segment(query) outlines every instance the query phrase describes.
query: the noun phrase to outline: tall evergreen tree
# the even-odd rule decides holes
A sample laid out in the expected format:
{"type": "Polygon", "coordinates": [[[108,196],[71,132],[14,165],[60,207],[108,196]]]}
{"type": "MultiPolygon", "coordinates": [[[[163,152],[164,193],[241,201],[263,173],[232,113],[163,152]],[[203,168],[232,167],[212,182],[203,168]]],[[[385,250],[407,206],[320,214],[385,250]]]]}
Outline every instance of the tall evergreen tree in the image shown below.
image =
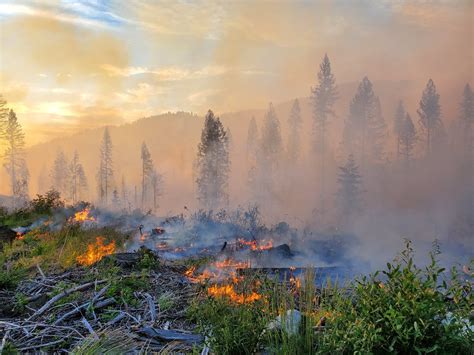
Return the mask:
{"type": "Polygon", "coordinates": [[[426,154],[430,155],[432,151],[433,140],[434,140],[437,134],[441,134],[442,127],[441,114],[441,109],[439,101],[439,95],[432,79],[429,80],[423,92],[422,97],[419,103],[419,108],[417,112],[420,118],[420,122],[426,137],[426,154]]]}
{"type": "Polygon", "coordinates": [[[0,95],[0,138],[6,138],[5,135],[5,130],[7,126],[9,117],[9,110],[7,107],[7,103],[5,99],[4,99],[2,95],[0,95]]]}
{"type": "Polygon", "coordinates": [[[112,154],[113,147],[109,131],[109,130],[106,126],[104,133],[100,149],[100,163],[99,170],[97,175],[98,181],[99,199],[102,204],[107,205],[113,188],[113,178],[114,174],[113,165],[113,152],[112,154]]]}
{"type": "Polygon", "coordinates": [[[283,151],[283,144],[280,127],[280,123],[272,104],[270,103],[268,112],[266,114],[261,136],[259,153],[261,164],[267,169],[267,173],[271,175],[279,164],[283,151]]]}
{"type": "Polygon", "coordinates": [[[400,159],[401,154],[400,149],[400,136],[404,121],[406,117],[406,113],[403,102],[404,101],[400,100],[397,107],[394,118],[393,128],[393,132],[396,140],[397,148],[397,159],[400,159]]]}
{"type": "Polygon", "coordinates": [[[382,162],[384,157],[384,148],[386,140],[387,128],[383,114],[379,98],[375,96],[374,109],[373,115],[370,116],[368,131],[369,139],[371,150],[371,157],[373,162],[382,162]]]}
{"type": "Polygon", "coordinates": [[[400,125],[398,133],[398,139],[399,153],[401,157],[403,157],[405,164],[406,169],[409,167],[415,145],[416,139],[416,130],[410,115],[407,112],[400,125]]]}
{"type": "Polygon", "coordinates": [[[29,200],[29,184],[30,176],[28,168],[24,159],[21,163],[17,180],[16,185],[16,205],[20,207],[22,206],[26,206],[29,200]]]}
{"type": "Polygon", "coordinates": [[[58,151],[55,159],[53,163],[53,166],[51,174],[52,182],[52,186],[51,188],[57,191],[61,194],[63,198],[69,197],[69,175],[67,159],[63,151],[58,151]]]}
{"type": "Polygon", "coordinates": [[[256,121],[255,117],[252,117],[249,123],[248,129],[247,140],[247,147],[246,151],[247,161],[254,165],[255,161],[257,152],[258,142],[258,130],[256,121]]]}
{"type": "Polygon", "coordinates": [[[460,119],[462,124],[463,132],[463,146],[464,154],[467,159],[467,161],[474,165],[474,93],[468,82],[464,88],[462,98],[460,105],[460,119]]]}
{"type": "Polygon", "coordinates": [[[353,155],[349,155],[348,159],[344,166],[339,167],[339,173],[337,177],[337,181],[340,186],[336,195],[337,199],[337,205],[342,219],[346,225],[352,221],[354,216],[359,212],[362,206],[362,201],[361,197],[362,191],[362,178],[359,172],[359,169],[355,162],[353,155]]]}
{"type": "Polygon", "coordinates": [[[197,196],[200,203],[205,209],[212,209],[224,205],[228,203],[228,196],[227,192],[230,166],[228,143],[226,132],[219,118],[215,116],[213,112],[209,110],[206,116],[203,130],[201,136],[201,141],[198,146],[198,154],[196,163],[197,173],[196,183],[197,183],[197,196]]]}
{"type": "Polygon", "coordinates": [[[88,187],[87,180],[83,167],[80,161],[78,152],[75,151],[72,159],[69,165],[69,187],[70,197],[73,204],[79,201],[84,199],[85,192],[86,192],[88,187]]]}
{"type": "Polygon", "coordinates": [[[386,126],[383,117],[379,100],[375,95],[372,84],[368,78],[364,77],[358,88],[356,93],[350,104],[349,116],[345,123],[344,132],[344,146],[347,154],[353,154],[360,163],[363,171],[366,171],[370,157],[373,162],[379,162],[383,157],[383,149],[386,126]]]}
{"type": "Polygon", "coordinates": [[[3,134],[5,138],[7,145],[5,153],[5,159],[4,166],[10,178],[10,185],[12,197],[12,208],[18,208],[21,199],[27,191],[29,175],[27,171],[24,155],[25,137],[21,126],[14,111],[10,109],[8,119],[3,134]]]}
{"type": "Polygon", "coordinates": [[[249,169],[248,177],[248,181],[251,193],[257,202],[267,198],[271,196],[273,192],[274,179],[283,157],[283,144],[280,127],[280,123],[272,104],[270,102],[269,109],[265,116],[257,150],[256,164],[249,169]]]}
{"type": "Polygon", "coordinates": [[[142,170],[142,193],[141,200],[142,208],[145,208],[145,205],[149,191],[148,191],[151,186],[152,188],[151,182],[152,176],[154,171],[152,158],[150,153],[144,141],[141,148],[142,170]]]}
{"type": "Polygon", "coordinates": [[[153,208],[156,212],[159,206],[159,198],[162,196],[163,192],[163,186],[164,180],[162,175],[155,170],[154,169],[150,180],[153,196],[153,208]]]}
{"type": "Polygon", "coordinates": [[[295,163],[298,161],[301,149],[300,134],[301,126],[302,124],[301,111],[298,99],[295,100],[291,109],[290,114],[288,121],[289,130],[288,143],[287,154],[288,152],[288,158],[290,162],[295,163]]]}
{"type": "Polygon", "coordinates": [[[331,117],[335,117],[335,113],[333,107],[338,97],[337,89],[334,76],[331,69],[331,64],[326,53],[320,66],[320,69],[317,75],[318,83],[316,87],[311,89],[311,97],[313,116],[313,148],[319,155],[320,200],[320,212],[324,214],[325,208],[325,188],[326,175],[326,138],[328,122],[331,117]]]}

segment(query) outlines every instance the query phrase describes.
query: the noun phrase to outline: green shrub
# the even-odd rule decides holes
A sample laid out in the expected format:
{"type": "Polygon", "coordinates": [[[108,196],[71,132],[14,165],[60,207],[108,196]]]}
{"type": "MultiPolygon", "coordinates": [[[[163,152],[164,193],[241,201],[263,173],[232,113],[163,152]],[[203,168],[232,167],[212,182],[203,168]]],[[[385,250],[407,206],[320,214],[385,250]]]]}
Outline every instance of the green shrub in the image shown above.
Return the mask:
{"type": "Polygon", "coordinates": [[[431,253],[431,264],[424,269],[418,268],[413,261],[413,252],[410,242],[395,263],[388,263],[386,270],[356,280],[349,295],[341,291],[333,297],[323,299],[323,303],[330,315],[327,320],[327,327],[318,340],[318,351],[322,353],[397,353],[410,354],[415,353],[466,354],[472,351],[473,333],[469,326],[473,324],[469,319],[473,303],[471,284],[461,284],[454,269],[449,283],[444,277],[444,269],[439,267],[435,253],[431,253]]]}

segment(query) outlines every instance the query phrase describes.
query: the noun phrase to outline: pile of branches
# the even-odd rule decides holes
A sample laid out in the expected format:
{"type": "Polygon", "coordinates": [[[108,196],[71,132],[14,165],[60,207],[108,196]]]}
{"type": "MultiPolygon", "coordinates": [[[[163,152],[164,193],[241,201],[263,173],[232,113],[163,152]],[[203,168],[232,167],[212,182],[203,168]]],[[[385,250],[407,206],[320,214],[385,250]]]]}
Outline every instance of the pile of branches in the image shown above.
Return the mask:
{"type": "Polygon", "coordinates": [[[113,260],[120,268],[119,274],[109,278],[99,274],[95,265],[91,268],[75,268],[64,273],[47,275],[38,267],[38,277],[22,281],[15,291],[0,291],[0,354],[7,343],[14,344],[15,349],[21,352],[66,352],[82,350],[86,352],[102,352],[106,350],[120,352],[162,351],[164,349],[180,352],[184,352],[203,342],[201,335],[192,333],[194,326],[188,322],[185,316],[190,300],[196,296],[195,287],[185,278],[181,267],[162,263],[157,267],[146,271],[147,282],[151,283],[146,291],[134,291],[133,295],[134,303],[130,304],[123,298],[107,295],[109,290],[117,280],[138,277],[130,266],[139,259],[138,253],[124,253],[116,255],[113,260]],[[160,307],[160,297],[164,293],[172,304],[171,308],[160,307]]]}

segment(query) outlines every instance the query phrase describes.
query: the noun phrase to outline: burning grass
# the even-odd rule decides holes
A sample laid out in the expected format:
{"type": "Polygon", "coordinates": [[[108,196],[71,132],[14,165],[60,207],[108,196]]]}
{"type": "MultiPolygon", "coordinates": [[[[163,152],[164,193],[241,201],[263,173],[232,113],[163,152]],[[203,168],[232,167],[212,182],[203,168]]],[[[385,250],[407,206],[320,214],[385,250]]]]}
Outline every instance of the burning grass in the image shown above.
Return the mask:
{"type": "Polygon", "coordinates": [[[95,217],[91,216],[90,213],[90,208],[87,207],[82,210],[75,213],[74,215],[75,216],[71,218],[71,222],[76,222],[80,223],[87,222],[94,222],[96,221],[95,217]]]}
{"type": "Polygon", "coordinates": [[[76,259],[79,264],[89,266],[87,265],[92,265],[101,260],[105,256],[112,254],[116,251],[115,241],[113,240],[108,244],[104,244],[104,237],[98,236],[95,242],[88,245],[87,252],[84,254],[77,257],[76,259]]]}

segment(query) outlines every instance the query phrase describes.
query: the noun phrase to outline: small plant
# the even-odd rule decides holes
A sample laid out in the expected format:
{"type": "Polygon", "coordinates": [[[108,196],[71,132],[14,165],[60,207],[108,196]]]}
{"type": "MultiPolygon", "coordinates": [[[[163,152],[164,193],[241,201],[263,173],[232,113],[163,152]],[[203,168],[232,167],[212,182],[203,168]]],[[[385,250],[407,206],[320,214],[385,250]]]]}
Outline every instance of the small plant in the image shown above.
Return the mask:
{"type": "Polygon", "coordinates": [[[436,353],[467,354],[472,350],[473,338],[472,322],[469,318],[473,303],[471,284],[464,284],[459,281],[456,272],[452,274],[449,283],[446,279],[443,268],[439,267],[436,257],[436,251],[431,254],[431,264],[424,269],[419,268],[414,264],[412,244],[408,241],[405,249],[394,263],[388,263],[386,270],[354,281],[350,295],[340,292],[329,298],[323,298],[323,305],[330,315],[327,319],[326,329],[318,339],[318,351],[322,353],[436,353]]]}
{"type": "Polygon", "coordinates": [[[166,311],[172,309],[175,303],[173,298],[173,294],[170,292],[166,292],[162,294],[161,294],[158,299],[158,304],[161,312],[162,311],[166,311]]]}

